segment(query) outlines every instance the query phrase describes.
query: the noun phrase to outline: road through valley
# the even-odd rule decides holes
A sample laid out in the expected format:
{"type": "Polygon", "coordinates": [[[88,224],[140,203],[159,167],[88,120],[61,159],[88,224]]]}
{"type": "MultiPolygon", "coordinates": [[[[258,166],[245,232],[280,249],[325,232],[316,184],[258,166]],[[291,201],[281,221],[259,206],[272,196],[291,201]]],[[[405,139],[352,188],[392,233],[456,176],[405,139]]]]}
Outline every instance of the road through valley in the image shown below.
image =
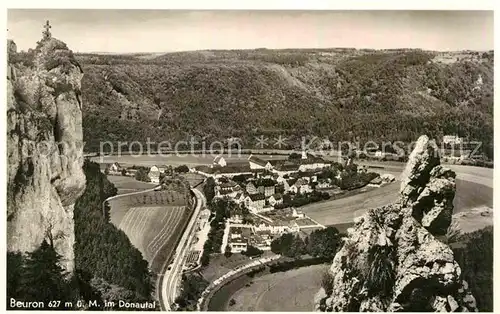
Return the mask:
{"type": "Polygon", "coordinates": [[[178,293],[177,289],[180,282],[185,259],[189,250],[190,245],[196,230],[195,226],[200,212],[203,207],[205,207],[206,201],[205,197],[202,192],[196,189],[192,189],[193,192],[196,198],[196,204],[194,212],[176,248],[173,262],[164,266],[164,272],[158,280],[157,289],[160,289],[158,295],[162,311],[171,311],[171,305],[173,304],[178,293]]]}

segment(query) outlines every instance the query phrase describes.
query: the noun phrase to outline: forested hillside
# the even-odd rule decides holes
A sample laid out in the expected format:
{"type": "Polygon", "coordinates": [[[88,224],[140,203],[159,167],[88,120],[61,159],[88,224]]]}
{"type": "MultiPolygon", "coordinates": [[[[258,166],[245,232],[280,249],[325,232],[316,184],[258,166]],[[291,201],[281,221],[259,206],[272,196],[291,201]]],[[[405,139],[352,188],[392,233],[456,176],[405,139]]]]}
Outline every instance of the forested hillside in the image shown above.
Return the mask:
{"type": "Polygon", "coordinates": [[[78,200],[75,205],[74,217],[75,221],[75,259],[76,269],[83,281],[88,282],[93,289],[101,294],[103,299],[113,301],[121,300],[135,302],[150,300],[152,285],[147,263],[143,258],[141,254],[132,244],[124,232],[118,229],[108,221],[108,212],[104,218],[102,202],[108,197],[116,194],[116,189],[101,172],[98,164],[87,161],[83,164],[87,182],[85,192],[78,200]]]}
{"type": "Polygon", "coordinates": [[[445,134],[455,134],[492,145],[493,129],[493,52],[481,52],[441,53],[416,50],[394,50],[384,51],[341,49],[303,50],[276,50],[259,49],[236,51],[209,51],[172,53],[156,57],[144,55],[111,56],[95,55],[81,55],[77,56],[85,71],[82,87],[86,151],[95,150],[100,140],[145,141],[148,136],[154,141],[182,139],[192,135],[214,139],[241,137],[246,147],[254,146],[254,136],[295,136],[312,135],[329,138],[333,141],[355,140],[396,141],[414,141],[422,132],[438,138],[445,134]]]}

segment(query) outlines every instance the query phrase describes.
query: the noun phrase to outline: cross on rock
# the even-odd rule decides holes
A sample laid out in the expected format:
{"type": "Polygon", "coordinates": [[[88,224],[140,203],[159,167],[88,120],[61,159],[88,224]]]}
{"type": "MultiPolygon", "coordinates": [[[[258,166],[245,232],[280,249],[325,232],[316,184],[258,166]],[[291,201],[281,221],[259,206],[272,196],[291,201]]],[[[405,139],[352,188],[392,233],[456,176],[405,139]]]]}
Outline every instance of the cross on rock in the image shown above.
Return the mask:
{"type": "Polygon", "coordinates": [[[50,31],[51,25],[50,25],[48,20],[47,20],[45,25],[42,27],[46,30],[43,31],[43,39],[50,39],[51,37],[51,33],[50,31]]]}

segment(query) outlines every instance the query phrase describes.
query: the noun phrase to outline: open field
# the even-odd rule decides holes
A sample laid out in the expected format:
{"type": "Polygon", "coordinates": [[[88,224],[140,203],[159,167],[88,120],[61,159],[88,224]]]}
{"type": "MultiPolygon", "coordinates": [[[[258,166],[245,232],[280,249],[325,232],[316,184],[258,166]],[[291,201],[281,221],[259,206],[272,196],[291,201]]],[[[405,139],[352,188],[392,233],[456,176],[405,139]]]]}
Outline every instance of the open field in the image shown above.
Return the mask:
{"type": "Polygon", "coordinates": [[[330,266],[324,264],[320,265],[316,265],[290,270],[286,272],[268,273],[250,278],[247,276],[242,276],[237,282],[228,284],[217,293],[218,300],[218,304],[212,304],[211,310],[228,311],[280,311],[284,312],[293,311],[303,311],[308,312],[313,310],[314,296],[318,291],[321,284],[321,280],[323,273],[330,266]],[[230,299],[234,299],[236,303],[230,307],[228,303],[230,299]],[[217,309],[213,307],[217,305],[217,309]]]}
{"type": "MultiPolygon", "coordinates": [[[[354,218],[360,216],[369,209],[386,205],[393,203],[398,199],[400,183],[397,181],[395,182],[367,192],[335,200],[309,204],[300,208],[303,212],[315,220],[324,225],[334,225],[352,222],[354,218]]],[[[487,186],[468,181],[456,179],[457,190],[454,202],[455,208],[454,212],[456,213],[480,206],[487,206],[492,207],[493,201],[493,189],[487,186]]]]}
{"type": "MultiPolygon", "coordinates": [[[[493,169],[489,168],[462,165],[446,164],[442,165],[456,172],[458,179],[475,183],[487,186],[493,189],[493,169]]],[[[386,161],[387,162],[371,161],[355,161],[357,164],[362,165],[380,167],[384,168],[370,168],[370,171],[382,173],[389,173],[394,175],[398,178],[402,171],[403,171],[406,164],[402,162],[386,161]]]]}
{"type": "Polygon", "coordinates": [[[194,187],[203,182],[205,178],[204,176],[196,173],[184,173],[186,174],[182,174],[182,175],[189,183],[191,187],[194,187]]]}
{"type": "Polygon", "coordinates": [[[463,233],[470,233],[475,231],[487,227],[485,226],[493,225],[493,211],[491,207],[477,207],[454,215],[453,218],[454,223],[458,224],[458,229],[463,233]]]}
{"type": "Polygon", "coordinates": [[[113,183],[118,190],[117,194],[123,194],[128,193],[145,190],[154,188],[158,184],[146,182],[139,181],[132,177],[127,176],[109,175],[108,174],[107,179],[112,183],[113,183]]]}
{"type": "Polygon", "coordinates": [[[398,198],[399,184],[395,183],[392,183],[376,189],[370,190],[364,193],[354,195],[334,200],[308,204],[299,208],[304,212],[304,213],[321,224],[326,225],[334,225],[353,221],[354,218],[361,215],[370,208],[386,205],[392,203],[398,198]]]}
{"type": "Polygon", "coordinates": [[[166,190],[168,191],[153,191],[132,195],[126,195],[110,200],[110,214],[111,222],[126,233],[133,245],[140,250],[144,257],[149,262],[152,272],[159,272],[162,266],[166,260],[170,259],[174,248],[190,216],[192,209],[187,205],[187,201],[182,193],[166,190]]]}

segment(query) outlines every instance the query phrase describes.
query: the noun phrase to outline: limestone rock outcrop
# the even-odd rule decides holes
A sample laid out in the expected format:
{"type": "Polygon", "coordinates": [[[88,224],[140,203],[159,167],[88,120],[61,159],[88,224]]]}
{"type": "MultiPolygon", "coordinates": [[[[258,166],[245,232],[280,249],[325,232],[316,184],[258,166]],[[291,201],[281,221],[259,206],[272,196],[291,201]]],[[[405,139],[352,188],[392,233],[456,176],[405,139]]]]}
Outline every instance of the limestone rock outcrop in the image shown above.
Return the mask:
{"type": "Polygon", "coordinates": [[[7,157],[8,161],[7,186],[7,243],[9,251],[30,252],[37,248],[45,238],[62,257],[63,266],[70,272],[74,269],[74,233],[73,210],[75,201],[83,192],[85,185],[85,177],[82,170],[83,160],[83,144],[81,99],[80,90],[83,73],[72,53],[64,43],[54,38],[41,40],[33,51],[17,53],[15,44],[10,40],[8,44],[7,100],[7,157]]]}
{"type": "Polygon", "coordinates": [[[468,291],[467,283],[461,279],[461,270],[444,238],[452,218],[455,189],[455,173],[440,166],[437,145],[426,136],[421,136],[417,142],[401,178],[401,195],[398,203],[380,208],[371,209],[364,215],[356,219],[353,227],[349,229],[343,246],[335,257],[329,273],[332,284],[327,286],[328,292],[323,286],[315,297],[315,309],[319,311],[477,311],[474,297],[468,291]]]}

